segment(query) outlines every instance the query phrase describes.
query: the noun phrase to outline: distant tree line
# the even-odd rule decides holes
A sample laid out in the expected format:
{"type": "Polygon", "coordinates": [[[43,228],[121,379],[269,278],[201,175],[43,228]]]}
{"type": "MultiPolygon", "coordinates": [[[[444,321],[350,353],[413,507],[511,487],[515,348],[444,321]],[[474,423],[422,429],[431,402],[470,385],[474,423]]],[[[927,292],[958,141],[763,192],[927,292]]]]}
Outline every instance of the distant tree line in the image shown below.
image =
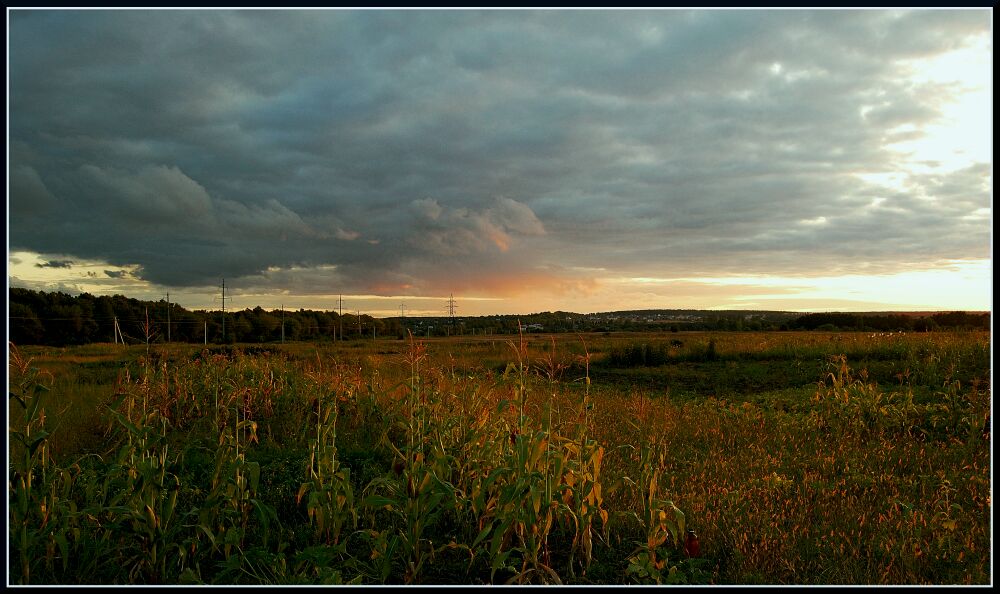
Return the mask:
{"type": "Polygon", "coordinates": [[[536,332],[711,331],[807,330],[924,331],[955,329],[990,329],[990,313],[945,312],[924,316],[892,314],[811,313],[726,311],[660,310],[581,314],[560,311],[520,315],[497,315],[459,318],[439,317],[377,318],[370,316],[311,310],[267,311],[260,307],[226,312],[187,309],[164,301],[143,301],[119,295],[111,296],[78,295],[13,288],[9,290],[8,338],[16,344],[69,345],[115,341],[115,322],[127,344],[166,342],[212,343],[347,340],[377,337],[405,338],[410,331],[416,337],[459,335],[505,335],[536,332]]]}
{"type": "Polygon", "coordinates": [[[42,292],[12,287],[9,292],[9,340],[17,344],[71,345],[115,341],[115,321],[126,343],[162,342],[166,341],[200,343],[268,342],[306,340],[328,340],[372,337],[373,329],[377,336],[389,335],[403,337],[406,332],[396,319],[378,319],[364,315],[347,314],[342,316],[335,312],[305,310],[267,311],[260,307],[226,312],[224,317],[222,311],[188,310],[176,304],[168,304],[165,300],[143,301],[122,296],[95,296],[85,292],[76,297],[60,292],[42,292]]]}
{"type": "Polygon", "coordinates": [[[909,316],[900,314],[878,315],[874,314],[828,313],[810,313],[797,318],[789,324],[789,329],[820,330],[908,331],[924,332],[940,329],[967,329],[988,330],[990,326],[990,313],[969,313],[961,311],[935,313],[924,317],[909,316]]]}

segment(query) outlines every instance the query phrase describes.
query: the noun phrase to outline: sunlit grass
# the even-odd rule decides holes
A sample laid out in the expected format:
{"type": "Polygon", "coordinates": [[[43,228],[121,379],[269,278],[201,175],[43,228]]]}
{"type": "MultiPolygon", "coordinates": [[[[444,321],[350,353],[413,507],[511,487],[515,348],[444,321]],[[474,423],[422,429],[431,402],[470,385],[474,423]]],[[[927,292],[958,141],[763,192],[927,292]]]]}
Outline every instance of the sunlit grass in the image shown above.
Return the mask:
{"type": "MultiPolygon", "coordinates": [[[[11,498],[25,497],[21,515],[11,517],[11,574],[29,583],[480,583],[977,584],[990,583],[990,436],[985,431],[991,397],[988,333],[900,334],[785,332],[541,336],[271,345],[240,348],[158,345],[151,349],[114,345],[21,349],[10,376],[24,399],[41,383],[36,415],[10,431],[47,429],[38,458],[22,459],[19,476],[35,464],[31,493],[11,483],[11,498]],[[662,358],[647,366],[619,355],[639,343],[662,358]],[[701,554],[688,559],[682,545],[687,528],[696,532],[701,554]]],[[[11,419],[23,417],[21,404],[10,400],[11,419]]]]}

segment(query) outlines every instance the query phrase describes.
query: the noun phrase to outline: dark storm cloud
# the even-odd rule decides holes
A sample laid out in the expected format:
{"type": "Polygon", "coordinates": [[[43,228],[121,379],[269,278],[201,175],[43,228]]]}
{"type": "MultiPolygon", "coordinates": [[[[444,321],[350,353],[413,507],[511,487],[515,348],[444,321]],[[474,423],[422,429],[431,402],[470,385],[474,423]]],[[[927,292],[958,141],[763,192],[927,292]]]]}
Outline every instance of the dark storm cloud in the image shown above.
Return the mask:
{"type": "Polygon", "coordinates": [[[10,14],[10,247],[138,266],[137,276],[169,286],[215,285],[220,277],[241,278],[262,290],[444,293],[457,286],[503,291],[549,279],[563,287],[586,286],[572,267],[601,267],[632,274],[805,273],[950,258],[987,257],[990,229],[975,213],[989,206],[989,164],[947,174],[911,175],[902,191],[871,185],[855,174],[895,170],[896,155],[884,147],[940,119],[940,105],[957,90],[906,80],[901,63],[959,47],[968,35],[990,33],[989,11],[14,11],[10,14]]]}
{"type": "Polygon", "coordinates": [[[43,268],[72,268],[74,262],[71,260],[53,260],[35,264],[36,267],[43,268]]]}

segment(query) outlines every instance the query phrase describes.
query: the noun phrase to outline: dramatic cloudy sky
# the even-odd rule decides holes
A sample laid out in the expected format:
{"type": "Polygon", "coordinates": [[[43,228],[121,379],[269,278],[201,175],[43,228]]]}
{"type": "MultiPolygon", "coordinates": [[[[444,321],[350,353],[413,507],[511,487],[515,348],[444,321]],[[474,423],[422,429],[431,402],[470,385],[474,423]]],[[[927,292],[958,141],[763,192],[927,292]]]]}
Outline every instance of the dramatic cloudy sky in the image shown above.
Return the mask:
{"type": "Polygon", "coordinates": [[[662,308],[784,309],[791,310],[992,309],[992,12],[979,10],[789,10],[455,11],[433,10],[221,11],[8,11],[8,284],[16,287],[162,298],[193,308],[216,307],[223,277],[236,307],[338,307],[377,314],[441,315],[452,293],[462,314],[662,308]]]}

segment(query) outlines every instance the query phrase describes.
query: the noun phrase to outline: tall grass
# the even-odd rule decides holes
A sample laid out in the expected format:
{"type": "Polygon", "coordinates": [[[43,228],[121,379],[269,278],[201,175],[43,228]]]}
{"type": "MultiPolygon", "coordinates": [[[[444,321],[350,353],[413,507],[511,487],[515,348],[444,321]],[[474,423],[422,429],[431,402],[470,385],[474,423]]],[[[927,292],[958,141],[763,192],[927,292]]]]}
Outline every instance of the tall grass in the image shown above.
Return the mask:
{"type": "Polygon", "coordinates": [[[613,363],[621,339],[519,337],[514,340],[377,342],[365,349],[295,345],[260,353],[138,346],[113,351],[11,351],[11,377],[10,572],[22,584],[306,584],[454,583],[979,584],[991,582],[989,384],[988,336],[976,334],[899,337],[799,334],[703,335],[681,334],[645,338],[645,344],[666,344],[664,370],[675,363],[738,371],[760,362],[818,359],[811,387],[791,408],[767,396],[674,398],[663,390],[604,383],[591,372],[613,363]],[[52,433],[52,410],[91,406],[96,415],[66,420],[52,433]],[[85,366],[110,360],[120,356],[116,374],[85,366]],[[683,546],[689,529],[698,532],[700,553],[683,546]]]}

